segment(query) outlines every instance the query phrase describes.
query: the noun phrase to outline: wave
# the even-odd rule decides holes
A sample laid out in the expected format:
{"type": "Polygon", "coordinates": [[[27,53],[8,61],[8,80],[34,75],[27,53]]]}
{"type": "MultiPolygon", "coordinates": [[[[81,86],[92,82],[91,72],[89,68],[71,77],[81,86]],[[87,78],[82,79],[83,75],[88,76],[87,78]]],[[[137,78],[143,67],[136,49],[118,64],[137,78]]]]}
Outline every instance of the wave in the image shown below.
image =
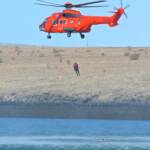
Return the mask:
{"type": "Polygon", "coordinates": [[[90,145],[82,145],[78,146],[72,145],[62,145],[58,146],[57,144],[57,146],[45,145],[41,146],[33,145],[26,146],[28,145],[0,145],[0,149],[5,150],[149,150],[150,148],[150,147],[146,146],[141,147],[133,146],[129,146],[127,145],[123,146],[107,145],[92,146],[90,145]]]}
{"type": "Polygon", "coordinates": [[[116,149],[123,150],[128,150],[136,148],[141,148],[138,150],[146,150],[142,148],[148,147],[149,150],[150,148],[150,137],[148,136],[141,137],[131,136],[100,136],[73,136],[26,136],[22,137],[18,136],[2,136],[4,137],[0,137],[0,150],[10,150],[8,149],[15,150],[24,150],[28,149],[29,150],[40,150],[38,149],[45,150],[72,150],[81,150],[79,149],[86,150],[106,150],[118,150],[116,149]],[[32,149],[29,148],[31,147],[32,149]]]}

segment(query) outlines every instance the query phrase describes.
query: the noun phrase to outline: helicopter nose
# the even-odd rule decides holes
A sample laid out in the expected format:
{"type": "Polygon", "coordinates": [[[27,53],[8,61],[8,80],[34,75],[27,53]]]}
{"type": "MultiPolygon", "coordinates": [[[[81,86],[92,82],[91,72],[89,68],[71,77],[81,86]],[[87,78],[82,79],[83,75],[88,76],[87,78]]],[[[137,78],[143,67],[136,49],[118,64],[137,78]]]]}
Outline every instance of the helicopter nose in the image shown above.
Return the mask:
{"type": "Polygon", "coordinates": [[[44,31],[44,25],[43,22],[40,26],[39,24],[39,29],[40,31],[44,31]]]}

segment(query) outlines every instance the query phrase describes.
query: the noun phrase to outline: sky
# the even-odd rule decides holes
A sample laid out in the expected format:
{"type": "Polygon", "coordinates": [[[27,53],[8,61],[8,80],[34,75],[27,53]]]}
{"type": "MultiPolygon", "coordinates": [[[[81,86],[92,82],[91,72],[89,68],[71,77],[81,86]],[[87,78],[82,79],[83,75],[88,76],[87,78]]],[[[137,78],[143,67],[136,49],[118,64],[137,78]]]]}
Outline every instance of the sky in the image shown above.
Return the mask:
{"type": "MultiPolygon", "coordinates": [[[[54,12],[59,12],[63,10],[60,8],[56,8],[40,6],[35,5],[36,0],[3,0],[0,4],[0,44],[16,44],[39,45],[51,46],[64,47],[106,47],[124,47],[128,46],[141,47],[150,47],[150,16],[149,18],[150,10],[150,0],[123,0],[124,6],[130,3],[130,8],[127,9],[126,12],[128,15],[128,20],[123,15],[119,22],[119,25],[113,28],[108,27],[107,25],[103,25],[93,26],[91,32],[86,34],[86,38],[82,40],[78,34],[72,34],[72,38],[67,38],[66,34],[52,34],[52,39],[50,40],[46,38],[47,34],[43,32],[39,31],[39,26],[43,21],[46,17],[50,16],[54,12]]],[[[107,0],[106,4],[110,6],[106,8],[101,8],[79,9],[83,15],[89,15],[108,16],[113,15],[107,12],[113,10],[113,7],[120,7],[120,0],[107,0]]],[[[75,4],[92,1],[94,0],[71,0],[69,1],[75,4]]],[[[51,2],[56,3],[64,4],[67,0],[46,0],[51,2]]]]}

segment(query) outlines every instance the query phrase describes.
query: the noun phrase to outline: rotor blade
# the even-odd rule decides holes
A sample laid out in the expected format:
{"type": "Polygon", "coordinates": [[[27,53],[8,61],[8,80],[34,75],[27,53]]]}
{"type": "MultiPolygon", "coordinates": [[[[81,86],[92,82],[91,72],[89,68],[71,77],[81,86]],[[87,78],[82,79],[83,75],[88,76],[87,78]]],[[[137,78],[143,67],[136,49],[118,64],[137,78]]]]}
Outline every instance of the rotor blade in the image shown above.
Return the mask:
{"type": "Polygon", "coordinates": [[[35,5],[39,5],[51,7],[63,7],[65,6],[60,6],[47,4],[38,3],[34,3],[35,5]]]}
{"type": "Polygon", "coordinates": [[[123,2],[124,1],[120,0],[121,7],[123,7],[123,2]]]}
{"type": "Polygon", "coordinates": [[[115,10],[118,10],[118,8],[116,7],[112,8],[115,10]]]}
{"type": "Polygon", "coordinates": [[[41,0],[37,0],[35,1],[41,2],[47,4],[58,6],[62,6],[64,5],[53,3],[47,1],[41,0]]]}
{"type": "Polygon", "coordinates": [[[128,5],[123,8],[126,9],[130,7],[130,5],[128,5]]]}
{"type": "Polygon", "coordinates": [[[110,7],[107,5],[105,6],[80,6],[77,8],[86,8],[99,7],[110,7]]]}
{"type": "Polygon", "coordinates": [[[86,5],[94,4],[97,3],[106,2],[106,0],[100,0],[96,1],[90,2],[78,4],[73,5],[73,7],[78,7],[86,5]]]}
{"type": "Polygon", "coordinates": [[[124,12],[125,17],[128,18],[128,15],[124,12]]]}
{"type": "Polygon", "coordinates": [[[113,14],[117,12],[113,11],[110,11],[107,13],[113,13],[113,14]]]}

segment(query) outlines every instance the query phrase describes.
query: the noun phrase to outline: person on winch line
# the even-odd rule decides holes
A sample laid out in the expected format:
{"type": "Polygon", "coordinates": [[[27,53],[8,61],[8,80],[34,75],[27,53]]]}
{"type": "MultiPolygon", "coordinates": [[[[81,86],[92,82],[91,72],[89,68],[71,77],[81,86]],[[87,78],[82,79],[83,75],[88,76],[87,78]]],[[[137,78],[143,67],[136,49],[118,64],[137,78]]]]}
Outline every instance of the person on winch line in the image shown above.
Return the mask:
{"type": "Polygon", "coordinates": [[[74,70],[77,76],[80,76],[79,66],[77,62],[76,61],[73,65],[74,70]]]}

